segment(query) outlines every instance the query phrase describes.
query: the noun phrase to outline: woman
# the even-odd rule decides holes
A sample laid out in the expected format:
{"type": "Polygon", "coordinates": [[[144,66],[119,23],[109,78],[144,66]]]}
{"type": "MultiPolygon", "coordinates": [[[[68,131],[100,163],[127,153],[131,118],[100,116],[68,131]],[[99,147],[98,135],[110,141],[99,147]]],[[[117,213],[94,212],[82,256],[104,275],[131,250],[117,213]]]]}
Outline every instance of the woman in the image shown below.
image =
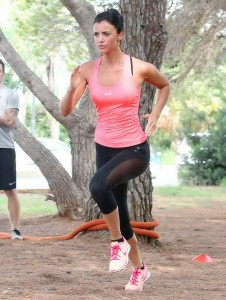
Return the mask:
{"type": "Polygon", "coordinates": [[[123,37],[123,18],[116,9],[110,9],[95,16],[93,28],[95,43],[102,55],[97,60],[86,62],[74,69],[72,74],[69,88],[60,105],[62,115],[66,116],[70,114],[88,86],[91,98],[96,106],[98,118],[95,134],[97,171],[91,180],[89,189],[93,198],[97,203],[109,228],[111,239],[111,255],[109,267],[110,272],[120,271],[127,265],[129,257],[134,267],[130,280],[124,288],[128,291],[142,291],[144,282],[151,276],[146,266],[142,261],[137,241],[130,224],[127,202],[127,187],[128,181],[142,174],[149,164],[150,154],[147,139],[154,131],[161,112],[166,103],[170,89],[168,80],[151,64],[129,56],[122,52],[120,48],[120,43],[123,37]],[[158,88],[158,95],[155,107],[151,113],[143,116],[148,121],[144,132],[139,121],[138,112],[141,90],[141,86],[144,81],[158,88]]]}

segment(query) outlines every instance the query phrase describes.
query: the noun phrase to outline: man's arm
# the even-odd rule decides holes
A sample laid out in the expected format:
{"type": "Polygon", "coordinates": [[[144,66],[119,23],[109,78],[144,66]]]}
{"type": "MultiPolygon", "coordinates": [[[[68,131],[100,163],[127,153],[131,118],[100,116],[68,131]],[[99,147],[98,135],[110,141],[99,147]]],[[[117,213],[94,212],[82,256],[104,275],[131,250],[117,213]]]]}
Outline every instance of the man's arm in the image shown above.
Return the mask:
{"type": "Polygon", "coordinates": [[[18,109],[12,108],[8,108],[7,110],[6,108],[5,114],[1,116],[0,117],[0,124],[2,124],[7,127],[12,128],[15,124],[17,119],[18,113],[18,109]]]}

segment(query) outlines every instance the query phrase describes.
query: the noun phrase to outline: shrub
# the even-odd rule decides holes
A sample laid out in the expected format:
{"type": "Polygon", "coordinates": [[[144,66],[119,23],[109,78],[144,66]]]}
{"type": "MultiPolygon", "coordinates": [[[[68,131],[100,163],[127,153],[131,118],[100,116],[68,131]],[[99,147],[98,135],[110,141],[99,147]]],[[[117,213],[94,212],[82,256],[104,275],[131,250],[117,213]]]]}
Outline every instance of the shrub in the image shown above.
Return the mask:
{"type": "Polygon", "coordinates": [[[225,180],[226,176],[226,116],[225,109],[217,113],[215,117],[215,121],[210,130],[209,129],[209,134],[203,136],[198,139],[197,138],[193,141],[194,142],[190,141],[190,145],[192,149],[190,155],[189,160],[185,158],[184,165],[180,167],[179,171],[179,175],[184,183],[188,184],[197,185],[220,185],[223,179],[225,180]]]}

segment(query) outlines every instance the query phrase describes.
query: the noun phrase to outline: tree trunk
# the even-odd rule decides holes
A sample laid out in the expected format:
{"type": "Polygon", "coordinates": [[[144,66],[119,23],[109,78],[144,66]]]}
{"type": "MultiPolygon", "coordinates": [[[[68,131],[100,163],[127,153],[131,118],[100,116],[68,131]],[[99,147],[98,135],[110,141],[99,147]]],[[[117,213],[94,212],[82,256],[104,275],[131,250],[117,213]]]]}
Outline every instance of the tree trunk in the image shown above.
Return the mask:
{"type": "MultiPolygon", "coordinates": [[[[167,36],[165,28],[165,24],[166,0],[162,1],[156,0],[135,0],[131,1],[127,0],[121,0],[119,4],[122,13],[124,17],[124,26],[125,38],[122,46],[126,53],[143,60],[154,64],[158,68],[160,68],[162,61],[164,51],[167,41],[167,36]]],[[[149,167],[144,174],[130,182],[129,189],[130,214],[132,219],[138,221],[152,221],[152,193],[153,189],[149,167]]],[[[155,88],[147,84],[144,84],[142,90],[142,96],[140,104],[140,116],[145,114],[151,112],[153,104],[155,92],[155,88]]],[[[145,123],[141,116],[141,122],[144,129],[145,123]]]]}
{"type": "Polygon", "coordinates": [[[17,122],[14,131],[15,140],[18,144],[31,158],[38,166],[40,170],[46,179],[52,192],[55,197],[56,204],[58,209],[59,215],[63,216],[67,216],[71,218],[81,218],[84,214],[84,205],[82,199],[82,195],[81,190],[77,188],[72,179],[60,163],[53,154],[34,138],[32,134],[18,121],[17,122]]]}

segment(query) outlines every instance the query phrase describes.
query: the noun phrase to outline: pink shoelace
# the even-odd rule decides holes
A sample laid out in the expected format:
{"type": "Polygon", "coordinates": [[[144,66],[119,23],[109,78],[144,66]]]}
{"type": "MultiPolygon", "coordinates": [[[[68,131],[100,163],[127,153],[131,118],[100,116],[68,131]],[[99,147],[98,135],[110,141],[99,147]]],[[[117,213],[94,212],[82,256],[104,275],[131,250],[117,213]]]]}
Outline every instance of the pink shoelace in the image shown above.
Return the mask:
{"type": "Polygon", "coordinates": [[[117,244],[118,245],[111,246],[111,260],[119,260],[119,251],[121,251],[121,249],[119,245],[117,244]]]}
{"type": "Polygon", "coordinates": [[[138,269],[134,269],[132,273],[131,280],[130,278],[130,282],[132,285],[136,285],[138,282],[138,278],[140,274],[141,276],[141,271],[138,269]]]}

